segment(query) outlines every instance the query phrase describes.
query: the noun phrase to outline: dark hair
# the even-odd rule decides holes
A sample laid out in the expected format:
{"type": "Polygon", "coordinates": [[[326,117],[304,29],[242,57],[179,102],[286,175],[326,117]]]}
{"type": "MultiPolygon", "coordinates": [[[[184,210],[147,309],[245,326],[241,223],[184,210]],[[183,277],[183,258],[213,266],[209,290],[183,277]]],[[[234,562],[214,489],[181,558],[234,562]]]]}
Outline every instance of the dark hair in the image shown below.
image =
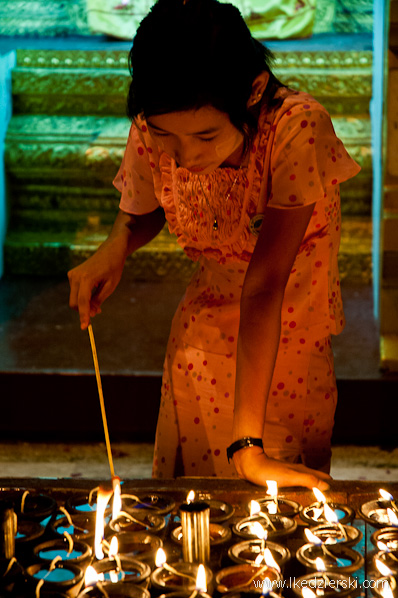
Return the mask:
{"type": "Polygon", "coordinates": [[[216,0],[164,0],[158,0],[149,13],[142,21],[137,31],[129,56],[129,62],[132,78],[128,98],[128,115],[132,119],[141,114],[146,118],[152,115],[194,109],[209,105],[227,114],[235,127],[250,138],[257,128],[257,116],[246,108],[250,96],[253,81],[263,70],[271,74],[262,102],[271,103],[277,88],[282,85],[271,72],[272,53],[252,36],[238,9],[230,4],[222,4],[216,0]]]}

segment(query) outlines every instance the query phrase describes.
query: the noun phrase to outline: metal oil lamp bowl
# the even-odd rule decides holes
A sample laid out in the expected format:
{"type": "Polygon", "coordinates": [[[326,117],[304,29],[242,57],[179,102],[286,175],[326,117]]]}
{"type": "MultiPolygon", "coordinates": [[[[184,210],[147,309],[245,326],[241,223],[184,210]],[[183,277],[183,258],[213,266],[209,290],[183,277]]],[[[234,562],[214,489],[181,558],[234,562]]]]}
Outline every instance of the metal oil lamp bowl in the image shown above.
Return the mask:
{"type": "Polygon", "coordinates": [[[303,598],[302,591],[304,587],[310,588],[316,596],[322,596],[325,598],[343,598],[349,596],[353,598],[361,595],[361,589],[357,580],[346,575],[330,571],[325,572],[315,571],[309,574],[298,578],[292,588],[294,593],[297,598],[303,598]]]}
{"type": "MultiPolygon", "coordinates": [[[[118,554],[142,561],[146,562],[151,565],[153,565],[155,560],[156,551],[164,545],[161,538],[146,531],[136,532],[126,532],[125,531],[117,533],[118,547],[118,554]]],[[[114,536],[113,532],[110,536],[114,536]]]]}
{"type": "MultiPolygon", "coordinates": [[[[264,497],[260,498],[256,497],[256,502],[259,504],[261,511],[272,513],[273,512],[272,508],[276,505],[277,513],[285,517],[293,517],[299,513],[302,509],[302,507],[298,502],[282,497],[278,495],[276,498],[269,496],[264,497]]],[[[247,513],[250,513],[250,501],[246,506],[247,513]]]]}
{"type": "Polygon", "coordinates": [[[152,493],[140,494],[131,494],[127,493],[121,495],[123,510],[129,513],[132,512],[136,512],[142,510],[147,510],[158,515],[165,515],[171,512],[174,508],[176,503],[171,497],[159,494],[152,493]]]}
{"type": "MultiPolygon", "coordinates": [[[[323,523],[328,523],[324,511],[324,504],[321,502],[316,502],[307,506],[300,512],[300,516],[305,523],[312,526],[323,523]]],[[[355,510],[347,505],[337,503],[330,502],[326,503],[336,514],[340,524],[351,524],[355,517],[355,510]]]]}
{"type": "Polygon", "coordinates": [[[387,510],[391,505],[391,501],[381,498],[369,501],[361,505],[359,509],[359,514],[361,518],[374,527],[379,528],[386,527],[391,525],[387,510]]]}
{"type": "Polygon", "coordinates": [[[72,526],[65,515],[53,519],[49,522],[48,527],[51,535],[55,536],[62,537],[65,531],[69,533],[75,541],[83,541],[93,546],[95,533],[95,514],[87,513],[73,513],[71,516],[72,526]]]}
{"type": "MultiPolygon", "coordinates": [[[[151,585],[158,590],[166,592],[169,597],[169,592],[180,591],[194,592],[196,588],[196,582],[199,564],[195,563],[191,563],[179,561],[168,564],[173,568],[171,570],[165,566],[159,567],[152,572],[151,577],[151,585]]],[[[210,568],[205,566],[206,581],[210,594],[213,580],[213,574],[210,568]]]]}
{"type": "Polygon", "coordinates": [[[247,591],[254,593],[263,594],[263,582],[267,577],[270,583],[275,586],[282,581],[282,575],[276,569],[261,565],[243,563],[222,569],[215,574],[215,584],[217,593],[222,594],[228,594],[237,591],[247,591]]]}
{"type": "Polygon", "coordinates": [[[270,523],[263,517],[259,515],[251,516],[241,519],[232,525],[232,529],[233,533],[238,536],[245,539],[250,539],[258,537],[254,532],[250,531],[251,524],[258,522],[262,525],[263,529],[268,532],[268,538],[280,538],[288,536],[294,533],[297,527],[297,523],[295,520],[277,514],[273,515],[272,514],[267,517],[269,517],[270,523]]]}
{"type": "Polygon", "coordinates": [[[204,495],[201,495],[197,497],[199,501],[202,500],[208,504],[210,508],[210,512],[209,516],[210,522],[217,523],[221,523],[226,521],[230,519],[233,515],[235,511],[234,507],[230,504],[221,500],[211,499],[204,495]]]}
{"type": "Polygon", "coordinates": [[[59,561],[51,571],[49,569],[49,564],[36,563],[26,567],[25,574],[28,591],[26,595],[35,595],[36,588],[41,579],[43,583],[41,590],[44,597],[46,591],[50,591],[64,593],[68,595],[76,595],[79,587],[83,580],[83,570],[79,567],[71,563],[59,561]]]}
{"type": "Polygon", "coordinates": [[[117,583],[107,582],[102,582],[100,586],[91,586],[84,589],[78,596],[78,598],[104,598],[105,596],[109,596],[109,598],[150,598],[150,592],[142,586],[139,586],[127,581],[122,581],[117,583]]]}
{"type": "Polygon", "coordinates": [[[373,562],[375,565],[375,571],[377,571],[376,560],[377,559],[382,563],[389,568],[393,577],[398,578],[398,550],[391,550],[389,551],[381,551],[377,553],[373,556],[373,562]]]}
{"type": "Polygon", "coordinates": [[[308,569],[312,570],[316,570],[316,558],[322,558],[326,572],[333,572],[345,574],[354,572],[364,565],[364,560],[362,555],[345,544],[336,544],[327,546],[327,553],[323,548],[323,546],[309,543],[300,547],[296,553],[297,560],[308,569]]]}
{"type": "Polygon", "coordinates": [[[122,513],[117,517],[109,522],[109,529],[117,533],[124,531],[132,532],[147,531],[153,533],[157,533],[165,528],[165,518],[161,516],[148,511],[137,511],[136,512],[127,514],[128,518],[122,513]]]}
{"type": "Polygon", "coordinates": [[[81,542],[74,542],[72,547],[70,548],[66,538],[57,538],[57,539],[44,542],[37,545],[33,548],[33,558],[39,562],[46,563],[50,563],[59,555],[63,561],[70,562],[84,569],[89,565],[93,555],[93,550],[88,544],[81,542]]]}
{"type": "Polygon", "coordinates": [[[20,557],[30,552],[34,544],[43,537],[46,528],[38,522],[34,521],[24,520],[19,519],[17,523],[17,533],[15,537],[15,548],[16,556],[20,557]]]}
{"type": "Polygon", "coordinates": [[[121,555],[119,556],[120,565],[120,570],[118,570],[118,562],[112,558],[105,558],[99,561],[95,561],[92,565],[97,574],[104,574],[105,581],[111,581],[110,577],[111,572],[115,572],[119,577],[119,581],[124,580],[139,585],[149,579],[151,572],[151,568],[147,563],[121,555]]]}
{"type": "Polygon", "coordinates": [[[323,543],[327,543],[328,546],[337,543],[342,543],[348,546],[354,546],[362,539],[363,535],[359,529],[351,525],[346,525],[342,524],[338,525],[331,523],[324,523],[311,528],[311,532],[320,539],[323,543]]]}
{"type": "Polygon", "coordinates": [[[373,532],[371,536],[371,540],[374,545],[377,546],[377,543],[380,542],[384,543],[389,550],[398,550],[398,527],[383,527],[373,532]]]}
{"type": "MultiPolygon", "coordinates": [[[[236,563],[253,563],[262,551],[263,549],[263,541],[258,539],[256,540],[248,540],[235,544],[229,548],[228,553],[229,558],[236,563]]],[[[288,548],[282,545],[267,540],[265,543],[265,547],[269,549],[274,559],[282,570],[285,565],[291,558],[291,554],[288,548]]]]}
{"type": "MultiPolygon", "coordinates": [[[[95,490],[88,493],[81,493],[68,497],[65,503],[65,507],[68,512],[73,515],[75,513],[83,513],[87,515],[92,514],[95,516],[97,506],[96,499],[96,492],[95,490]]],[[[110,515],[112,507],[109,503],[106,507],[105,512],[106,515],[110,515]]]]}
{"type": "Polygon", "coordinates": [[[395,578],[387,577],[380,577],[378,578],[371,581],[373,581],[371,589],[374,596],[378,598],[385,598],[386,593],[385,592],[385,587],[389,586],[391,593],[391,598],[398,598],[398,583],[395,578]]]}
{"type": "Polygon", "coordinates": [[[4,501],[5,500],[12,503],[14,510],[17,515],[19,520],[42,521],[51,516],[57,510],[57,503],[55,499],[47,495],[39,493],[35,493],[21,490],[1,490],[0,501],[4,501]]]}

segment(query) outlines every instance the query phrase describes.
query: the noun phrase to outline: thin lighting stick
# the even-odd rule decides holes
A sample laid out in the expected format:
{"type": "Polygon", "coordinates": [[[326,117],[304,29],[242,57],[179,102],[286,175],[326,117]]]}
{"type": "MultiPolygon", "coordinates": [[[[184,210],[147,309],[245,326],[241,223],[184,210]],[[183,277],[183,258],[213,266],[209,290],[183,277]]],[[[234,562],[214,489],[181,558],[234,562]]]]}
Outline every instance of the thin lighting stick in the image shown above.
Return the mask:
{"type": "Polygon", "coordinates": [[[110,443],[104,400],[103,394],[100,374],[97,354],[94,337],[93,331],[91,323],[88,326],[88,331],[90,339],[97,384],[100,403],[106,445],[111,475],[112,479],[115,477],[113,462],[110,443]]]}

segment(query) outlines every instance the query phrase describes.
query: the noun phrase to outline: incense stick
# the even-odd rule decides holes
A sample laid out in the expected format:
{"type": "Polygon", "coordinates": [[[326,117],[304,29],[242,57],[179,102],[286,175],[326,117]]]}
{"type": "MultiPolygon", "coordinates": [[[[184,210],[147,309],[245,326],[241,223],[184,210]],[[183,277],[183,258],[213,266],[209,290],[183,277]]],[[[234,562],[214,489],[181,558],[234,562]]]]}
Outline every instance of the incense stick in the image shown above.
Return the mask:
{"type": "Polygon", "coordinates": [[[97,354],[92,326],[93,325],[89,324],[88,329],[90,340],[97,383],[99,397],[104,431],[105,435],[105,439],[109,463],[111,475],[112,479],[115,477],[109,435],[106,416],[104,400],[101,381],[97,354]]]}

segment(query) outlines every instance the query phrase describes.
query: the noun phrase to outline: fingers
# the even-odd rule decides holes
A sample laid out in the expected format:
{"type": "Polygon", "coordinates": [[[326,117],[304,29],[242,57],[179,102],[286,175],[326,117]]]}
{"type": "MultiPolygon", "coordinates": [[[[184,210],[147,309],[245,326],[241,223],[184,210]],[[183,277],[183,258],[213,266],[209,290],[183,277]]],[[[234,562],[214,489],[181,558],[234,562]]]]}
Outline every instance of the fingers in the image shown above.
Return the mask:
{"type": "Polygon", "coordinates": [[[90,318],[101,312],[100,307],[101,302],[97,297],[95,301],[92,301],[92,293],[96,286],[94,281],[82,276],[78,276],[75,270],[71,270],[68,275],[70,286],[70,293],[69,304],[72,309],[78,311],[80,320],[80,326],[82,330],[86,330],[90,322],[90,318]]]}
{"type": "Polygon", "coordinates": [[[239,476],[245,478],[252,483],[263,486],[267,486],[267,480],[275,480],[279,487],[284,487],[301,486],[311,489],[315,487],[322,491],[328,490],[330,482],[332,478],[326,473],[311,469],[301,464],[293,464],[280,461],[268,457],[263,453],[259,454],[250,449],[238,452],[239,458],[234,461],[239,476]]]}

